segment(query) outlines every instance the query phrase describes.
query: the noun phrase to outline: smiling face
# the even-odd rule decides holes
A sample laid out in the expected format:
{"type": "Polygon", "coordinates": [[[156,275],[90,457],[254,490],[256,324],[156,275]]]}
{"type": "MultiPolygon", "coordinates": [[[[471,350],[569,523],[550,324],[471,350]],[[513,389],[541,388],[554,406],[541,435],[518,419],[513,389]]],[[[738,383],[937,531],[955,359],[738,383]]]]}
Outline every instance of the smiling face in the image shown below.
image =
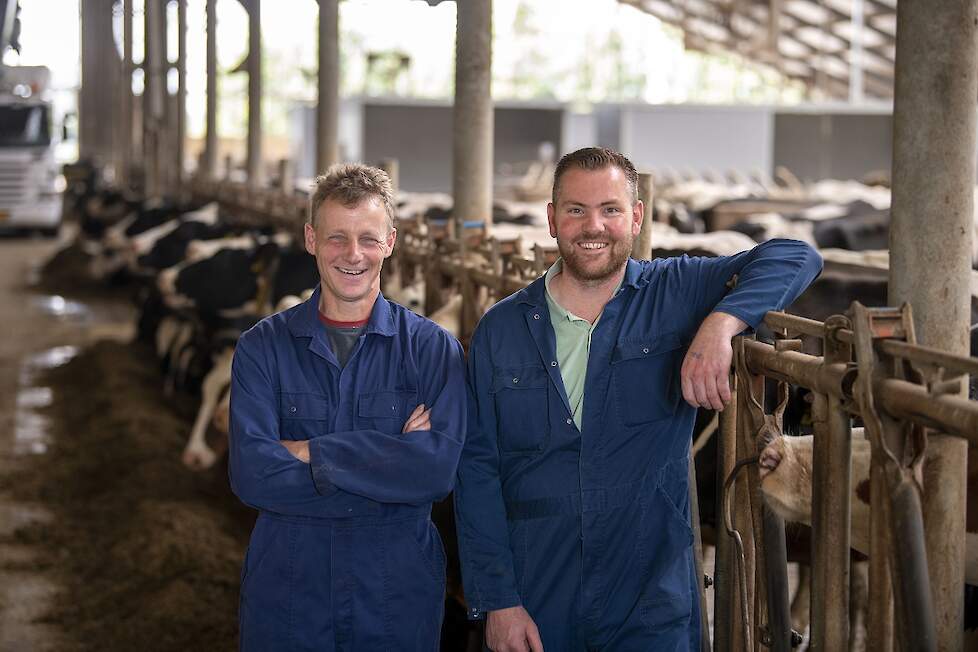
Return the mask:
{"type": "Polygon", "coordinates": [[[396,231],[390,227],[384,203],[377,196],[368,196],[352,208],[332,199],[325,199],[315,215],[315,226],[307,223],[305,227],[305,249],[315,256],[320,277],[322,291],[320,308],[327,317],[344,321],[364,319],[369,315],[380,288],[380,274],[383,260],[391,255],[396,237],[396,231]]]}
{"type": "Polygon", "coordinates": [[[623,171],[614,165],[594,170],[575,168],[568,169],[560,178],[556,203],[548,203],[548,219],[551,235],[557,238],[558,247],[564,263],[564,271],[579,281],[591,283],[606,281],[621,271],[631,252],[634,237],[638,235],[642,223],[644,208],[642,202],[632,203],[629,185],[623,171]]]}

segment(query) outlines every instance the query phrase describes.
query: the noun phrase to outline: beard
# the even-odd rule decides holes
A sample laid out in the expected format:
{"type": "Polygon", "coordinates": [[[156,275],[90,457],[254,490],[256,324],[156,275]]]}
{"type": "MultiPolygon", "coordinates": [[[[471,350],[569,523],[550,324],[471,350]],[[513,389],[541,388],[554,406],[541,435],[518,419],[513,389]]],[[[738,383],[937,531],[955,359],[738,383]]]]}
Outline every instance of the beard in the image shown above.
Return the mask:
{"type": "Polygon", "coordinates": [[[593,236],[584,233],[574,242],[565,242],[558,239],[558,249],[566,268],[573,276],[582,281],[595,282],[604,281],[618,272],[626,262],[632,250],[633,238],[629,232],[629,237],[621,239],[613,239],[609,241],[610,254],[605,264],[598,265],[593,261],[587,261],[587,255],[581,252],[576,246],[576,241],[604,241],[608,240],[607,236],[593,236]]]}

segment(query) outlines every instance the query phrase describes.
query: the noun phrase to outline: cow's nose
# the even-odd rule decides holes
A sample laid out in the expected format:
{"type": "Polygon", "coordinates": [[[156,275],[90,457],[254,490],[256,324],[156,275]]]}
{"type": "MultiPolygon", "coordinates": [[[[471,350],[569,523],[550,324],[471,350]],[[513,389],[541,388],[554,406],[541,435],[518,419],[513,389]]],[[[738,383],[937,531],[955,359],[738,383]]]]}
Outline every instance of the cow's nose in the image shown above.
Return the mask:
{"type": "Polygon", "coordinates": [[[759,459],[760,475],[763,477],[777,469],[781,461],[781,454],[774,445],[768,445],[762,452],[759,459]]]}

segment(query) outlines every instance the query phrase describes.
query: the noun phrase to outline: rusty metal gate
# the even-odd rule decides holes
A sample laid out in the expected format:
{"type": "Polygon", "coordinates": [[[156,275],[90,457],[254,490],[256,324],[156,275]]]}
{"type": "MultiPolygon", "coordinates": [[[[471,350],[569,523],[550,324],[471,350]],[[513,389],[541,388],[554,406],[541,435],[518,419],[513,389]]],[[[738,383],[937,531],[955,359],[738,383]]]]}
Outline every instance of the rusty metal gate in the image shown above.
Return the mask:
{"type": "MultiPolygon", "coordinates": [[[[870,309],[855,302],[845,316],[832,316],[823,323],[778,312],[769,312],[764,321],[777,334],[773,346],[745,337],[735,338],[735,398],[722,414],[718,452],[718,504],[723,522],[718,525],[713,649],[718,651],[762,649],[791,650],[793,640],[789,615],[784,523],[762,500],[756,461],[768,435],[780,433],[787,383],[813,390],[813,433],[811,650],[847,650],[849,642],[850,502],[851,427],[854,416],[862,420],[871,451],[870,599],[868,625],[869,650],[891,650],[896,635],[901,650],[937,650],[937,642],[924,539],[921,470],[929,432],[942,432],[978,443],[978,403],[961,396],[962,383],[978,371],[978,359],[958,356],[915,344],[911,307],[870,309]],[[778,382],[779,405],[771,415],[764,412],[764,378],[778,382]],[[801,353],[802,337],[821,342],[823,356],[801,353]]],[[[710,649],[708,633],[704,632],[703,649],[710,649]]]]}

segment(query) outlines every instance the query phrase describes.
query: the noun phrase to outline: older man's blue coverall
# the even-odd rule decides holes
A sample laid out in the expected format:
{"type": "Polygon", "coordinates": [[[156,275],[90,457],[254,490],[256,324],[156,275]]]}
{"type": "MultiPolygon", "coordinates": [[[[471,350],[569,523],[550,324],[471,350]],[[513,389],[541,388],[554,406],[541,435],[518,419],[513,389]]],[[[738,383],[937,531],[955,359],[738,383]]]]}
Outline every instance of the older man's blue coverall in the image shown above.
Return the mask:
{"type": "Polygon", "coordinates": [[[464,363],[460,344],[439,326],[378,295],[364,332],[345,366],[341,370],[318,317],[319,289],[305,303],[265,319],[242,336],[235,351],[232,376],[229,474],[233,490],[243,502],[260,510],[242,570],[240,609],[241,650],[337,651],[438,650],[444,601],[445,559],[441,541],[430,519],[431,503],[450,493],[465,433],[464,363]],[[400,432],[413,409],[421,403],[430,408],[430,431],[400,432]],[[281,439],[309,440],[310,464],[300,461],[279,443],[281,439]]]}
{"type": "Polygon", "coordinates": [[[699,646],[698,579],[693,571],[687,462],[696,409],[682,400],[679,373],[685,350],[705,317],[712,311],[729,312],[754,328],[768,310],[782,309],[793,301],[821,271],[821,259],[810,246],[797,241],[773,240],[738,255],[716,258],[673,258],[642,262],[629,260],[621,286],[606,305],[592,334],[586,374],[582,427],[578,431],[564,391],[542,278],[493,307],[482,319],[473,337],[468,360],[469,404],[467,439],[460,464],[455,503],[465,594],[473,619],[490,611],[522,604],[537,624],[547,652],[697,650],[699,646]]]}

